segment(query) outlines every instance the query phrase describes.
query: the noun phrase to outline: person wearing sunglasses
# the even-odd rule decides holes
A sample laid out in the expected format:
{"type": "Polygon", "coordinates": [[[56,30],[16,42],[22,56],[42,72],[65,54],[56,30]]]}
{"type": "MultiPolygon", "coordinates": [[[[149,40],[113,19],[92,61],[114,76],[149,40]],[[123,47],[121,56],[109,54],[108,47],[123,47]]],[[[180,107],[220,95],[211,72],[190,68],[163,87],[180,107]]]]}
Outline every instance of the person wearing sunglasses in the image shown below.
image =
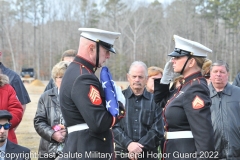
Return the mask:
{"type": "Polygon", "coordinates": [[[18,98],[14,89],[9,83],[9,79],[7,75],[1,74],[0,75],[0,110],[8,110],[13,116],[13,117],[11,121],[12,124],[10,129],[9,130],[8,139],[13,142],[17,144],[17,138],[15,134],[14,128],[15,128],[18,126],[22,119],[23,115],[23,109],[21,103],[18,99],[18,98]]]}
{"type": "Polygon", "coordinates": [[[7,159],[8,156],[8,159],[14,160],[18,159],[19,160],[29,160],[31,159],[30,154],[30,149],[27,148],[19,145],[12,142],[7,138],[9,133],[9,128],[10,130],[11,126],[10,120],[14,117],[6,110],[0,110],[0,156],[1,154],[0,159],[7,159]]]}
{"type": "Polygon", "coordinates": [[[210,85],[211,80],[210,82],[210,68],[212,64],[212,61],[210,59],[206,59],[203,65],[202,70],[202,74],[205,79],[206,79],[208,85],[209,83],[210,85]]]}

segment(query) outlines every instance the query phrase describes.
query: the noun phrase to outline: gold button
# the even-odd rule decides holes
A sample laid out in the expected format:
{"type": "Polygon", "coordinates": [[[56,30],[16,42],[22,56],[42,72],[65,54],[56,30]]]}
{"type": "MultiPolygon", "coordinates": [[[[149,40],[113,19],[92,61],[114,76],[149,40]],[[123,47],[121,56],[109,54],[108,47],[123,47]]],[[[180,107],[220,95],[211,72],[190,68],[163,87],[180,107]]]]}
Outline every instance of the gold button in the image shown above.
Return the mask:
{"type": "Polygon", "coordinates": [[[82,65],[83,68],[86,66],[82,65]]]}
{"type": "Polygon", "coordinates": [[[124,114],[124,111],[121,111],[121,114],[124,114]]]}
{"type": "Polygon", "coordinates": [[[164,130],[168,129],[166,128],[168,127],[164,126],[164,130]]]}
{"type": "Polygon", "coordinates": [[[196,79],[193,79],[194,82],[196,79]]]}
{"type": "Polygon", "coordinates": [[[167,104],[169,101],[168,99],[167,104]]]}
{"type": "Polygon", "coordinates": [[[165,131],[164,135],[165,141],[167,138],[167,133],[165,131]]]}
{"type": "Polygon", "coordinates": [[[103,138],[103,141],[106,141],[106,138],[103,138]]]}

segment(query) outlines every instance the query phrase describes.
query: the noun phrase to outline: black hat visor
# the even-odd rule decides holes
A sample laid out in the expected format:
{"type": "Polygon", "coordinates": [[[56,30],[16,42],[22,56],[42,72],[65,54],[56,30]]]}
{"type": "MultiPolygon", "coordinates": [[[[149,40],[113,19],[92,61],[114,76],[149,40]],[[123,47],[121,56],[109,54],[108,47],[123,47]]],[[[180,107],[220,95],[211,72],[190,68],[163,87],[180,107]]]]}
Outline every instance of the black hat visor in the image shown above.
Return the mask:
{"type": "Polygon", "coordinates": [[[99,44],[103,47],[109,51],[113,53],[116,53],[114,47],[113,49],[113,45],[110,44],[102,41],[100,40],[99,39],[99,44]]]}
{"type": "Polygon", "coordinates": [[[169,54],[168,55],[168,56],[175,57],[189,56],[191,55],[191,52],[183,50],[176,48],[175,48],[173,52],[169,54]]]}

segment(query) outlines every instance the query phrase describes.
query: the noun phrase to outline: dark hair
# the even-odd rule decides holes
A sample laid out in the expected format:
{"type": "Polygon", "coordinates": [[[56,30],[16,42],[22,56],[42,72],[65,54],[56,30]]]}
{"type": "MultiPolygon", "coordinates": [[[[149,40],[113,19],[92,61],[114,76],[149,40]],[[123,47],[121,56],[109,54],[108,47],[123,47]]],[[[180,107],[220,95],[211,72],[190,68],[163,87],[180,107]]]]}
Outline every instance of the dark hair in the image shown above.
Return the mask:
{"type": "Polygon", "coordinates": [[[225,66],[225,67],[228,73],[229,71],[229,67],[228,63],[222,60],[217,60],[216,62],[212,63],[211,68],[212,71],[212,67],[215,66],[225,66]]]}

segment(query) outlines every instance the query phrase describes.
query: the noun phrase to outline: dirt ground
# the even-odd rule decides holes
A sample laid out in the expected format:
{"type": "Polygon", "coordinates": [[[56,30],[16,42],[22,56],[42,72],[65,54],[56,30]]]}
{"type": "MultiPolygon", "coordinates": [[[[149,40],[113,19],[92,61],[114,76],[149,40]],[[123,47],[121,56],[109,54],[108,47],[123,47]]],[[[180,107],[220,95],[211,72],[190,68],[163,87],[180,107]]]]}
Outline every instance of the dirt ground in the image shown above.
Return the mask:
{"type": "MultiPolygon", "coordinates": [[[[31,100],[32,101],[28,104],[27,105],[23,118],[20,124],[16,130],[16,133],[18,141],[19,144],[28,148],[31,150],[32,160],[37,160],[37,158],[34,158],[37,156],[37,152],[38,150],[40,137],[36,132],[33,125],[33,119],[35,115],[37,107],[37,104],[40,97],[43,92],[48,81],[43,81],[42,84],[33,85],[33,83],[30,84],[26,82],[27,83],[24,83],[27,90],[30,96],[31,100]]],[[[123,88],[121,89],[125,89],[126,88],[128,83],[124,82],[117,82],[115,83],[123,88]]]]}
{"type": "MultiPolygon", "coordinates": [[[[37,156],[37,149],[38,151],[40,137],[36,132],[33,125],[33,119],[35,115],[37,107],[37,103],[39,99],[45,88],[45,86],[47,82],[44,82],[46,83],[42,86],[34,86],[30,84],[26,83],[24,83],[27,90],[30,96],[31,102],[28,104],[27,105],[23,118],[20,124],[16,130],[16,133],[18,141],[19,144],[26,147],[30,149],[32,154],[34,155],[35,153],[37,156]]],[[[33,155],[32,160],[37,160],[37,158],[33,158],[35,157],[33,155]]]]}

